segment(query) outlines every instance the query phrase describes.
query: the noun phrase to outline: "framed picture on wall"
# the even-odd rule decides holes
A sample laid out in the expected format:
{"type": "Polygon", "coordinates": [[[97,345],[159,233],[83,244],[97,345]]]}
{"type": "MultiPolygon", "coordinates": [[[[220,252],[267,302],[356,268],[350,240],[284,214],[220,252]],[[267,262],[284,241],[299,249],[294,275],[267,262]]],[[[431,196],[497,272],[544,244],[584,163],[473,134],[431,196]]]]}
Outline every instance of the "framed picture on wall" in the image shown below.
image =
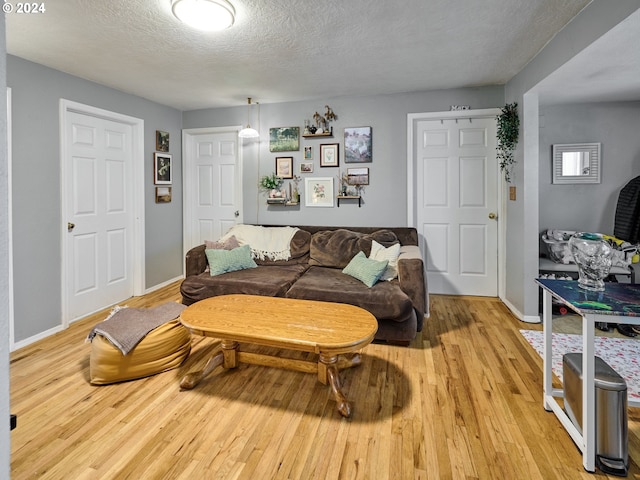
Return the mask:
{"type": "Polygon", "coordinates": [[[313,163],[311,162],[303,162],[301,163],[300,164],[300,173],[312,173],[313,171],[313,163]]]}
{"type": "Polygon", "coordinates": [[[167,132],[156,130],[156,150],[162,152],[169,152],[169,133],[167,132]]]}
{"type": "Polygon", "coordinates": [[[339,167],[339,143],[334,143],[332,144],[320,144],[320,167],[339,167]]]}
{"type": "Polygon", "coordinates": [[[312,146],[305,146],[304,149],[304,160],[306,161],[311,160],[313,159],[312,150],[312,146]]]}
{"type": "Polygon", "coordinates": [[[310,207],[334,207],[333,199],[334,197],[333,184],[333,177],[305,177],[305,206],[310,207]]]}
{"type": "Polygon", "coordinates": [[[369,168],[363,167],[365,168],[347,168],[347,181],[349,185],[369,185],[369,168]]]}
{"type": "Polygon", "coordinates": [[[275,175],[280,178],[285,179],[293,179],[293,157],[276,157],[276,162],[275,175]]]}
{"type": "Polygon", "coordinates": [[[299,127],[279,127],[277,128],[270,128],[269,131],[270,136],[269,141],[269,147],[271,152],[297,151],[300,149],[299,144],[299,127]]]}
{"type": "Polygon", "coordinates": [[[170,203],[172,198],[172,187],[168,186],[157,186],[156,189],[156,203],[170,203]]]}
{"type": "Polygon", "coordinates": [[[154,183],[158,185],[170,185],[172,182],[172,176],[171,161],[172,157],[170,154],[154,152],[154,183]]]}
{"type": "Polygon", "coordinates": [[[349,127],[344,129],[345,163],[367,163],[372,162],[372,127],[349,127]]]}

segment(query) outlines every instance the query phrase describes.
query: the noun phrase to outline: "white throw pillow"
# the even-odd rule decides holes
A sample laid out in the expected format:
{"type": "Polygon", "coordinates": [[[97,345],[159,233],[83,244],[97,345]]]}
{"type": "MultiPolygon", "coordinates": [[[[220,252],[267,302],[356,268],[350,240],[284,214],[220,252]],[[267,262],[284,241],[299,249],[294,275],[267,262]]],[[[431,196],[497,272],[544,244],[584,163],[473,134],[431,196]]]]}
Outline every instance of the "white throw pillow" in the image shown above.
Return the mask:
{"type": "Polygon", "coordinates": [[[388,264],[380,279],[390,281],[398,276],[397,264],[401,246],[399,242],[387,248],[380,244],[374,240],[372,240],[371,253],[370,251],[369,259],[381,261],[387,260],[388,264]]]}

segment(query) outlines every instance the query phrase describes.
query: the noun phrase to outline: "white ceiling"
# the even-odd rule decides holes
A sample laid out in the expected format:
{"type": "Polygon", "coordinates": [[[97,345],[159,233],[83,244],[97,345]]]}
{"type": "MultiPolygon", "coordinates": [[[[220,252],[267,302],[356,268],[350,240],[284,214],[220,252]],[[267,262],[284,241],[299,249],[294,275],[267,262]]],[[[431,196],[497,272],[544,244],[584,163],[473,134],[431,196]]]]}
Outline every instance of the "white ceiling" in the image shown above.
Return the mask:
{"type": "Polygon", "coordinates": [[[365,95],[504,84],[522,69],[564,25],[588,4],[590,0],[395,0],[231,0],[237,13],[235,25],[223,32],[204,33],[182,25],[171,13],[169,0],[55,0],[45,2],[46,14],[6,14],[7,50],[10,54],[182,110],[242,105],[250,95],[261,104],[341,96],[365,95]]]}

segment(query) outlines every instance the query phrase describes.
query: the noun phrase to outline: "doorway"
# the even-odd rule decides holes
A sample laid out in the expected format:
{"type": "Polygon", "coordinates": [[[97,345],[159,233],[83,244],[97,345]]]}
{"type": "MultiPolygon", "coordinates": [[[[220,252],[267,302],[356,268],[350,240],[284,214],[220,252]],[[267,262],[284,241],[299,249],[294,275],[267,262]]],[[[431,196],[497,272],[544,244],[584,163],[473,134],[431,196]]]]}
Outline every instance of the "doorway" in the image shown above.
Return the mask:
{"type": "Polygon", "coordinates": [[[238,136],[239,127],[183,129],[184,226],[183,243],[184,253],[195,246],[203,244],[205,240],[217,240],[232,226],[243,221],[242,208],[242,144],[238,136]]]}
{"type": "Polygon", "coordinates": [[[144,127],[143,120],[62,99],[60,103],[61,132],[62,252],[62,320],[64,329],[71,322],[126,299],[144,293],[144,127]]]}
{"type": "Polygon", "coordinates": [[[430,293],[438,294],[498,296],[501,291],[502,240],[504,229],[502,214],[502,186],[496,156],[496,119],[499,109],[490,109],[418,114],[410,114],[408,120],[409,143],[408,168],[408,201],[409,223],[418,229],[420,245],[425,263],[430,293]]]}

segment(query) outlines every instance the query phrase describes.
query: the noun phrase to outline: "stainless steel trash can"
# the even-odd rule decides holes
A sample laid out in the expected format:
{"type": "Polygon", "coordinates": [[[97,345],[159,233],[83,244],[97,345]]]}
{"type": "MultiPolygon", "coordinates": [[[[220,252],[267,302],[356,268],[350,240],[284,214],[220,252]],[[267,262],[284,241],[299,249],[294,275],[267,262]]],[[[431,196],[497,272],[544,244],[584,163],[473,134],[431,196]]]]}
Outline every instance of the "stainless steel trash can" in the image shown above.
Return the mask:
{"type": "MultiPolygon", "coordinates": [[[[595,383],[596,465],[604,473],[622,476],[627,476],[629,464],[628,455],[627,385],[625,380],[601,358],[595,356],[595,383]]],[[[582,434],[582,353],[568,353],[563,356],[563,384],[565,409],[569,417],[576,427],[582,434]]]]}

